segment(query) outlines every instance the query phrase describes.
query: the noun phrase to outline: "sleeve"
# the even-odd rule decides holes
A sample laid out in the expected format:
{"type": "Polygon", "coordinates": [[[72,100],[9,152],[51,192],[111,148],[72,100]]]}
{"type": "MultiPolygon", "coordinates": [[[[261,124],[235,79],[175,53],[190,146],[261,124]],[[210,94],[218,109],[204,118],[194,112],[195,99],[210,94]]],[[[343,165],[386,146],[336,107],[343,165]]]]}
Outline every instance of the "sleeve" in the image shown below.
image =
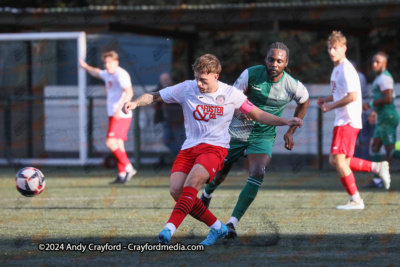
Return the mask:
{"type": "Polygon", "coordinates": [[[237,80],[235,82],[233,86],[242,91],[245,92],[247,91],[248,85],[249,73],[247,68],[246,70],[244,70],[237,80]]]}
{"type": "Polygon", "coordinates": [[[392,78],[391,77],[386,75],[382,75],[382,78],[379,80],[378,85],[380,89],[380,91],[384,91],[390,89],[394,89],[393,87],[393,83],[394,83],[392,78]]]}
{"type": "Polygon", "coordinates": [[[361,88],[359,76],[354,68],[353,69],[347,68],[348,69],[344,69],[343,76],[344,74],[344,84],[343,84],[347,92],[359,92],[361,95],[361,88]]]}
{"type": "Polygon", "coordinates": [[[308,98],[309,100],[309,94],[307,89],[299,80],[298,82],[298,86],[295,94],[293,99],[295,100],[297,104],[302,104],[307,101],[308,98]]]}
{"type": "Polygon", "coordinates": [[[101,70],[99,73],[100,78],[104,81],[105,81],[107,74],[107,70],[101,70]]]}
{"type": "Polygon", "coordinates": [[[183,102],[183,98],[185,95],[185,89],[188,84],[187,85],[187,81],[178,84],[173,86],[167,87],[166,88],[159,91],[161,97],[165,103],[181,103],[183,102]]]}
{"type": "Polygon", "coordinates": [[[119,82],[121,87],[124,88],[131,87],[132,85],[130,76],[128,72],[125,71],[120,73],[122,74],[119,77],[119,82]]]}
{"type": "Polygon", "coordinates": [[[233,88],[232,93],[233,101],[235,109],[239,109],[245,101],[246,101],[247,97],[243,92],[234,87],[231,88],[233,88]]]}

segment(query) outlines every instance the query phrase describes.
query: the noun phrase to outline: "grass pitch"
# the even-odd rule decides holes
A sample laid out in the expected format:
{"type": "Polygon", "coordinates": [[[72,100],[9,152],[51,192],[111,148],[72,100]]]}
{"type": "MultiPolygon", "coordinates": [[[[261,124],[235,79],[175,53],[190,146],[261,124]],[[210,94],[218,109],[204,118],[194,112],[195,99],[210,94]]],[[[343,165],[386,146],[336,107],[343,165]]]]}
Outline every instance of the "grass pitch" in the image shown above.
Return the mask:
{"type": "MultiPolygon", "coordinates": [[[[42,265],[125,266],[148,265],[177,266],[219,266],[223,265],[260,266],[396,266],[400,261],[400,198],[396,189],[400,188],[400,174],[392,173],[392,190],[359,188],[367,209],[360,211],[337,211],[334,206],[344,204],[349,200],[334,172],[268,172],[256,199],[237,226],[238,238],[233,241],[220,240],[213,246],[198,252],[177,251],[171,252],[148,251],[143,253],[124,250],[117,252],[93,252],[38,251],[38,243],[60,242],[75,244],[134,243],[139,244],[156,243],[158,234],[164,227],[171,213],[174,203],[168,192],[168,172],[141,171],[129,184],[113,186],[108,184],[116,174],[100,169],[85,170],[68,168],[42,167],[46,180],[46,190],[39,196],[30,199],[22,196],[16,191],[14,182],[15,170],[3,168],[0,177],[0,265],[21,266],[42,265]]],[[[246,172],[232,172],[225,182],[215,193],[209,209],[224,223],[228,220],[247,177],[246,172]]],[[[172,243],[196,244],[202,241],[209,231],[208,227],[188,216],[173,237],[172,243]]],[[[359,186],[368,182],[372,175],[356,173],[356,178],[359,186]]]]}

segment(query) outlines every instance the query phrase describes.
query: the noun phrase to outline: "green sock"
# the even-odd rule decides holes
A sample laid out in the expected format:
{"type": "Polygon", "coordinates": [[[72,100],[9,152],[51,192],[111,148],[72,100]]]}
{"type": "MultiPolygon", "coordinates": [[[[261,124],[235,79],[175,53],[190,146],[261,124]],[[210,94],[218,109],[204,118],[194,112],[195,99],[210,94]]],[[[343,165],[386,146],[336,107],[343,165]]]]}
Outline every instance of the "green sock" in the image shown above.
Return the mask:
{"type": "Polygon", "coordinates": [[[215,184],[215,179],[212,181],[210,182],[212,183],[206,184],[205,191],[208,195],[212,194],[217,188],[219,186],[215,184]]]}
{"type": "Polygon", "coordinates": [[[393,158],[398,159],[396,160],[400,160],[400,151],[399,150],[395,150],[393,154],[393,158]]]}
{"type": "Polygon", "coordinates": [[[232,216],[240,220],[241,218],[244,214],[255,198],[257,194],[263,180],[263,179],[256,178],[252,177],[248,177],[247,183],[241,192],[239,196],[239,198],[233,211],[232,216]]]}

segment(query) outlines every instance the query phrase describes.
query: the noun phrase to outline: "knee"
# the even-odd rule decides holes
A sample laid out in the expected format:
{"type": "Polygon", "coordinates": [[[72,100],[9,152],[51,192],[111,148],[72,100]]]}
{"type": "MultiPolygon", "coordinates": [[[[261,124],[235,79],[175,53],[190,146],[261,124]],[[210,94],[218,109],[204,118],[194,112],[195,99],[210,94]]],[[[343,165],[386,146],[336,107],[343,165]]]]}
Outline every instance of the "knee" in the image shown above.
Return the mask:
{"type": "Polygon", "coordinates": [[[223,174],[220,170],[220,172],[218,172],[213,181],[214,181],[215,185],[219,186],[222,182],[223,183],[226,178],[227,174],[223,174]]]}
{"type": "Polygon", "coordinates": [[[170,188],[170,194],[176,202],[177,201],[178,201],[179,198],[181,194],[181,190],[173,189],[175,188],[170,188]]]}
{"type": "Polygon", "coordinates": [[[106,145],[108,149],[113,150],[117,149],[116,148],[116,142],[114,140],[108,139],[106,141],[106,145]]]}
{"type": "Polygon", "coordinates": [[[332,167],[336,167],[337,165],[337,159],[335,157],[331,156],[330,155],[329,162],[332,167]]]}
{"type": "Polygon", "coordinates": [[[213,183],[218,186],[222,183],[223,183],[229,173],[232,166],[232,163],[226,163],[222,169],[222,170],[218,172],[214,178],[213,183]]]}
{"type": "Polygon", "coordinates": [[[377,144],[372,144],[372,145],[371,149],[373,153],[378,153],[380,150],[380,146],[377,144]]]}
{"type": "Polygon", "coordinates": [[[254,177],[259,179],[263,179],[265,175],[265,169],[267,168],[263,167],[257,167],[255,168],[250,170],[249,175],[249,176],[254,177]]]}

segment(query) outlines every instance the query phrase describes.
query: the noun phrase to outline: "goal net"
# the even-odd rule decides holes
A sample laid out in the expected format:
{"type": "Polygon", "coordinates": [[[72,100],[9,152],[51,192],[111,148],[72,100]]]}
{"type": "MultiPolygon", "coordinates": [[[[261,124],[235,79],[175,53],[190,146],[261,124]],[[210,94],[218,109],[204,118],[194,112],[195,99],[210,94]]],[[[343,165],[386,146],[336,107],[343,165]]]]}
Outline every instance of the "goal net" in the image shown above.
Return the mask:
{"type": "Polygon", "coordinates": [[[0,112],[1,131],[0,136],[3,154],[0,158],[0,164],[27,165],[37,166],[44,165],[85,165],[88,161],[88,138],[85,130],[88,125],[88,116],[86,92],[86,73],[79,65],[79,58],[86,59],[86,36],[84,32],[65,32],[61,33],[34,33],[0,34],[0,68],[3,72],[0,76],[0,93],[2,101],[0,112]]]}

